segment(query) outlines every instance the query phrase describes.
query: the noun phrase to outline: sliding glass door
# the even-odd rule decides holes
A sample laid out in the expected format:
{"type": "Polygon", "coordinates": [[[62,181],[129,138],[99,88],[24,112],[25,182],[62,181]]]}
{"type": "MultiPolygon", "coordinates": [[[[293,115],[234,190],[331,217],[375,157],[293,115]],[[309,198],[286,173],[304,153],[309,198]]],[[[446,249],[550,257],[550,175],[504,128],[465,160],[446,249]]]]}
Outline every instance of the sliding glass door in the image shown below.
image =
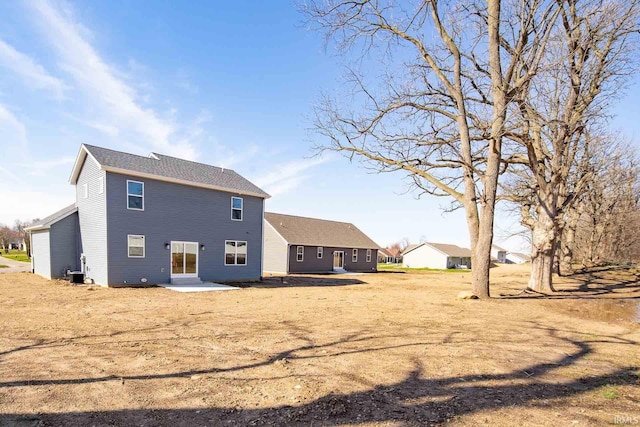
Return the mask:
{"type": "Polygon", "coordinates": [[[189,276],[198,277],[198,242],[185,242],[173,241],[171,244],[171,277],[185,277],[189,276]]]}

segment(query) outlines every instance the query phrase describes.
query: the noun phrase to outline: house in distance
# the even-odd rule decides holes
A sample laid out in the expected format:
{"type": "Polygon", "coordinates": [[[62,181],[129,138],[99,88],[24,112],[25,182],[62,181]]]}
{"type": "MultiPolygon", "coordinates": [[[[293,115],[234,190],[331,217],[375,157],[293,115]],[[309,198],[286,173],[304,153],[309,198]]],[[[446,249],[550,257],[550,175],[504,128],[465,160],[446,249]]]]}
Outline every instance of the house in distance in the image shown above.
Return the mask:
{"type": "Polygon", "coordinates": [[[434,243],[424,243],[409,245],[403,253],[403,264],[408,267],[413,268],[421,268],[444,269],[456,268],[471,269],[471,253],[470,249],[460,247],[452,244],[434,243]]]}
{"type": "Polygon", "coordinates": [[[379,246],[353,224],[349,223],[266,212],[264,216],[265,223],[264,234],[264,273],[316,273],[334,271],[344,271],[369,272],[377,270],[377,253],[379,246]]]}
{"type": "Polygon", "coordinates": [[[32,268],[34,272],[47,278],[63,277],[69,270],[81,271],[94,284],[114,286],[161,283],[187,284],[211,281],[259,280],[262,275],[262,254],[264,202],[269,195],[234,171],[154,153],[146,157],[89,145],[81,145],[70,179],[76,190],[76,202],[28,229],[32,239],[32,268]]]}

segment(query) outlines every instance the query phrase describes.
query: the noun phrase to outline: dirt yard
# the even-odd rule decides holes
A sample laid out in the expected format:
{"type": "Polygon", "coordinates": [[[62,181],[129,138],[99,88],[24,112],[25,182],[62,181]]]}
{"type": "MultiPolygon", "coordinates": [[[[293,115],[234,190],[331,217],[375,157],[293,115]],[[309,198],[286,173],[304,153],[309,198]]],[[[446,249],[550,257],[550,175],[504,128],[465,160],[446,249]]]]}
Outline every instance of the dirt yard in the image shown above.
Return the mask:
{"type": "Polygon", "coordinates": [[[561,293],[549,299],[517,294],[526,284],[526,266],[503,266],[492,270],[494,299],[487,301],[457,300],[457,293],[469,289],[469,273],[395,273],[289,277],[284,284],[277,277],[241,290],[185,294],[159,288],[135,289],[110,289],[47,281],[27,273],[0,274],[0,425],[132,425],[143,426],[262,425],[373,425],[377,426],[434,425],[604,425],[640,422],[640,327],[637,321],[637,304],[640,299],[640,272],[616,269],[561,280],[561,293]]]}

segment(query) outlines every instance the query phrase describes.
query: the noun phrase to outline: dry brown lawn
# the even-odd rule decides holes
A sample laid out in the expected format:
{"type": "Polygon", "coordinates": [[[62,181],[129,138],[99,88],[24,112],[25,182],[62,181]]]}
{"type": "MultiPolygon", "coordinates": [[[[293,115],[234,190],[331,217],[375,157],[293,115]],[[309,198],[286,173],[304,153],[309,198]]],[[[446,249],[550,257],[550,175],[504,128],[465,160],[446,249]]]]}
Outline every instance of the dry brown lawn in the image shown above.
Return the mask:
{"type": "Polygon", "coordinates": [[[640,423],[640,327],[635,321],[640,294],[639,271],[613,269],[560,280],[561,293],[549,299],[517,294],[526,284],[527,266],[503,266],[492,270],[494,299],[486,301],[456,300],[457,292],[469,289],[469,274],[424,272],[290,277],[283,284],[276,278],[236,291],[185,294],[159,288],[125,289],[73,286],[61,281],[47,281],[27,273],[0,274],[0,425],[164,425],[177,426],[222,425],[360,425],[391,426],[418,425],[605,425],[623,421],[640,423]]]}

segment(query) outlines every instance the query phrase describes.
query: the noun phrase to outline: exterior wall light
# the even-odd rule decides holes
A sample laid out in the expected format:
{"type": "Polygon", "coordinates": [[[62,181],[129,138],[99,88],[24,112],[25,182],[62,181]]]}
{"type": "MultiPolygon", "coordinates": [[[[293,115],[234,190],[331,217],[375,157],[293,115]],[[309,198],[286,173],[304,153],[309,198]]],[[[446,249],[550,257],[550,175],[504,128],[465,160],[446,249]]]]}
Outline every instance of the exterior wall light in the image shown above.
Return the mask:
{"type": "Polygon", "coordinates": [[[170,243],[165,243],[165,245],[164,245],[166,250],[169,250],[171,247],[170,243]]]}
{"type": "Polygon", "coordinates": [[[201,245],[200,246],[201,251],[205,251],[205,245],[203,244],[201,245]]]}

